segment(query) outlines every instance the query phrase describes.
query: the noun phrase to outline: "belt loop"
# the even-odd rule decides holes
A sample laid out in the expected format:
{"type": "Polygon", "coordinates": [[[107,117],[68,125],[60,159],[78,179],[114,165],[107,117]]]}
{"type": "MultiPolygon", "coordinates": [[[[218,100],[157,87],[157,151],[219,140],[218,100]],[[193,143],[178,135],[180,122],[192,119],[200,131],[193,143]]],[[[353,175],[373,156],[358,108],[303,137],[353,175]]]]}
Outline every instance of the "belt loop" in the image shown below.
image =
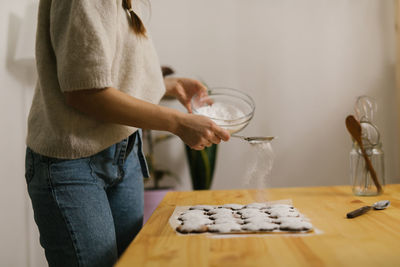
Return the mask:
{"type": "Polygon", "coordinates": [[[115,157],[116,164],[122,166],[124,163],[125,156],[128,142],[128,138],[126,138],[116,144],[116,159],[115,157]]]}
{"type": "Polygon", "coordinates": [[[129,139],[130,138],[125,138],[121,143],[121,153],[120,151],[118,162],[121,166],[124,165],[125,157],[126,153],[126,149],[128,145],[129,139]]]}
{"type": "Polygon", "coordinates": [[[137,131],[138,149],[137,153],[142,172],[143,177],[148,178],[150,177],[148,168],[146,160],[143,152],[142,145],[142,129],[138,129],[137,131]]]}
{"type": "Polygon", "coordinates": [[[136,141],[137,131],[135,132],[129,136],[128,141],[126,152],[126,155],[124,159],[125,161],[126,159],[129,155],[133,149],[134,145],[136,141]]]}

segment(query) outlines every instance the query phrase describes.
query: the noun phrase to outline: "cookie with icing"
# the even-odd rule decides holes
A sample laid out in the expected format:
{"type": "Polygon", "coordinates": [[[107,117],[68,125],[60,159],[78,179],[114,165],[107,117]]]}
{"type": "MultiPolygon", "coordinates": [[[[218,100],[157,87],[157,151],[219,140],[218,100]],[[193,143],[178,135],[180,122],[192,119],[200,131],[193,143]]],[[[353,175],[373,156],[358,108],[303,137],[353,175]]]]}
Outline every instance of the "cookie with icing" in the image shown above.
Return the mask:
{"type": "Polygon", "coordinates": [[[188,209],[193,210],[199,210],[208,211],[214,208],[214,206],[208,205],[194,205],[196,206],[192,206],[188,209]]]}
{"type": "Polygon", "coordinates": [[[183,223],[197,222],[200,223],[205,224],[209,224],[213,223],[213,219],[212,221],[210,218],[203,216],[205,217],[186,217],[180,221],[183,223]]]}
{"type": "Polygon", "coordinates": [[[195,214],[193,213],[202,214],[206,214],[206,211],[199,209],[191,209],[187,210],[181,213],[191,213],[195,214]]]}
{"type": "Polygon", "coordinates": [[[176,229],[178,232],[187,234],[188,233],[203,233],[208,231],[208,229],[207,225],[201,223],[191,222],[189,223],[185,222],[177,227],[176,229]]]}
{"type": "Polygon", "coordinates": [[[228,223],[223,223],[213,224],[208,226],[208,231],[213,232],[221,233],[225,233],[236,232],[241,231],[241,225],[237,223],[233,222],[226,222],[228,223]]]}
{"type": "Polygon", "coordinates": [[[291,220],[293,221],[288,220],[286,221],[284,221],[280,224],[279,229],[285,231],[307,231],[312,229],[313,227],[311,223],[310,222],[298,220],[299,221],[291,220]]]}
{"type": "Polygon", "coordinates": [[[272,207],[268,209],[263,210],[268,213],[274,211],[296,211],[298,210],[293,207],[272,207]]]}
{"type": "Polygon", "coordinates": [[[186,212],[179,215],[178,219],[182,221],[193,219],[197,219],[208,218],[204,213],[194,212],[186,212]]]}
{"type": "Polygon", "coordinates": [[[219,219],[226,218],[230,218],[234,219],[234,217],[235,219],[234,214],[230,213],[231,214],[223,213],[215,213],[217,214],[213,214],[209,216],[209,218],[214,220],[219,219]]]}
{"type": "Polygon", "coordinates": [[[183,223],[188,224],[196,223],[203,224],[211,224],[215,222],[207,217],[202,217],[204,218],[191,218],[183,221],[183,223]]]}
{"type": "Polygon", "coordinates": [[[258,203],[254,202],[256,203],[252,203],[245,205],[245,208],[263,209],[264,209],[268,206],[267,205],[266,203],[258,203]]]}
{"type": "Polygon", "coordinates": [[[270,222],[262,221],[256,221],[248,223],[247,223],[242,226],[242,230],[255,232],[262,231],[271,231],[279,229],[279,226],[276,224],[270,222]]]}
{"type": "Polygon", "coordinates": [[[244,206],[245,205],[237,204],[225,204],[221,206],[218,207],[223,208],[225,208],[235,210],[239,210],[243,208],[244,206]]]}
{"type": "Polygon", "coordinates": [[[304,222],[309,222],[309,219],[301,216],[297,217],[285,217],[273,218],[272,221],[277,224],[281,224],[287,222],[301,222],[306,221],[304,222]]]}
{"type": "Polygon", "coordinates": [[[271,204],[266,206],[266,209],[282,208],[290,209],[294,209],[295,208],[291,205],[287,204],[281,204],[277,203],[275,204],[271,204]]]}
{"type": "Polygon", "coordinates": [[[237,210],[238,215],[239,213],[243,219],[244,219],[257,216],[262,216],[262,214],[266,214],[258,209],[252,208],[245,208],[238,211],[237,210]]]}
{"type": "Polygon", "coordinates": [[[209,215],[218,214],[227,214],[231,215],[233,213],[231,209],[225,208],[215,208],[210,210],[206,213],[209,215]]]}
{"type": "Polygon", "coordinates": [[[279,209],[274,209],[269,212],[269,216],[273,218],[286,217],[299,217],[300,215],[300,213],[299,212],[295,210],[279,209]]]}
{"type": "Polygon", "coordinates": [[[187,214],[191,214],[204,215],[206,214],[206,212],[202,210],[187,210],[183,212],[179,215],[187,214]]]}
{"type": "Polygon", "coordinates": [[[233,217],[225,217],[217,218],[214,220],[214,224],[230,223],[234,223],[243,224],[243,220],[236,218],[232,216],[233,217]]]}
{"type": "Polygon", "coordinates": [[[275,223],[275,221],[271,218],[266,215],[267,216],[258,216],[247,218],[242,221],[245,223],[255,223],[262,222],[275,223]]]}

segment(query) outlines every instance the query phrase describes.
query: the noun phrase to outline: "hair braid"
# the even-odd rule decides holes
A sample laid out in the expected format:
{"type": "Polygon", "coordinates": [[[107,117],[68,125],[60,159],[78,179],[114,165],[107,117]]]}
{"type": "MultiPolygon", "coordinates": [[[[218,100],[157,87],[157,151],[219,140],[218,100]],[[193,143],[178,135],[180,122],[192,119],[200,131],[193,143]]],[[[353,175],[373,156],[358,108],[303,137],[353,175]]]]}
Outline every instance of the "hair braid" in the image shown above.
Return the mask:
{"type": "Polygon", "coordinates": [[[123,0],[123,6],[129,13],[131,18],[132,26],[133,30],[137,35],[146,37],[146,29],[142,21],[137,14],[133,11],[132,4],[132,0],[123,0]]]}

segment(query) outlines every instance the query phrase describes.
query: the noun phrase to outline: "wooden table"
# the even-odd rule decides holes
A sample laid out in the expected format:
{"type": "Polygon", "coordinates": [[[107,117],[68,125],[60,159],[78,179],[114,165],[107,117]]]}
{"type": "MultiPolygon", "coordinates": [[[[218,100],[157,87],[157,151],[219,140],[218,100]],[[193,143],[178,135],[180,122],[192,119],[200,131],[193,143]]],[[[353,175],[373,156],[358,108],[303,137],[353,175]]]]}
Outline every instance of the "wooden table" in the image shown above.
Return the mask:
{"type": "Polygon", "coordinates": [[[279,188],[266,190],[262,192],[253,190],[202,191],[180,192],[171,192],[167,194],[144,227],[122,256],[116,266],[172,266],[176,267],[192,266],[291,266],[400,266],[400,185],[387,185],[383,195],[372,197],[361,197],[353,196],[349,186],[294,188],[279,188]],[[176,206],[203,204],[249,203],[259,201],[261,196],[268,200],[292,199],[293,205],[309,218],[315,227],[324,233],[307,236],[284,236],[275,234],[228,238],[211,238],[207,235],[177,235],[168,223],[169,218],[176,206]],[[391,202],[391,206],[385,210],[379,211],[372,210],[362,216],[352,219],[346,219],[346,213],[361,206],[370,204],[388,198],[391,202]]]}

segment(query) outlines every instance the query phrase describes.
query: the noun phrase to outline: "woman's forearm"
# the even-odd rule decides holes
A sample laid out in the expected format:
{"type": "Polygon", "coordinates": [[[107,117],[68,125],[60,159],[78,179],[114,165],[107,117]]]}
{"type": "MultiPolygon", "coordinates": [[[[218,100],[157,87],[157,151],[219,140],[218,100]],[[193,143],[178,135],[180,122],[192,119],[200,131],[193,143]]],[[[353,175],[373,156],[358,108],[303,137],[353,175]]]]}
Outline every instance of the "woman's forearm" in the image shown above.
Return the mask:
{"type": "Polygon", "coordinates": [[[228,141],[230,136],[228,132],[215,124],[212,120],[201,115],[187,114],[174,109],[153,104],[133,97],[114,88],[87,90],[65,93],[66,103],[81,112],[98,120],[113,123],[127,125],[139,128],[147,129],[168,131],[180,137],[184,143],[195,149],[201,149],[212,144],[218,144],[221,140],[228,141]]]}
{"type": "Polygon", "coordinates": [[[170,108],[157,105],[135,98],[112,87],[104,89],[86,90],[65,93],[66,100],[67,104],[85,114],[102,121],[132,126],[138,128],[158,130],[168,131],[174,133],[178,132],[179,122],[180,118],[186,114],[170,108]]]}

